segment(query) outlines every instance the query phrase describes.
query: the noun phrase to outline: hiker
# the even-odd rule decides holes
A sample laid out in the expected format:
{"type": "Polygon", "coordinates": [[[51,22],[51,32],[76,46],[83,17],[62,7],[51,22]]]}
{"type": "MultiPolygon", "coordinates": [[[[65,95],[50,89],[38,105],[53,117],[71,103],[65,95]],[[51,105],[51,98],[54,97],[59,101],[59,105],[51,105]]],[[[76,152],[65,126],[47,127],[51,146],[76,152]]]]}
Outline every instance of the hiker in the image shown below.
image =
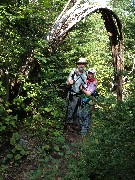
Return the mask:
{"type": "Polygon", "coordinates": [[[71,132],[79,132],[80,130],[80,121],[81,117],[80,116],[80,112],[82,97],[81,98],[82,91],[80,89],[80,85],[82,85],[86,84],[87,76],[85,69],[87,63],[86,59],[81,57],[77,62],[77,68],[73,68],[73,69],[69,75],[67,81],[67,83],[70,87],[68,94],[68,103],[67,107],[66,122],[66,129],[71,132]]]}
{"type": "Polygon", "coordinates": [[[87,72],[87,80],[85,85],[81,85],[80,88],[80,90],[87,96],[83,98],[83,104],[81,110],[81,134],[85,134],[84,135],[88,133],[90,125],[91,114],[92,108],[91,108],[93,105],[92,98],[90,98],[90,96],[94,96],[94,97],[98,94],[96,93],[97,83],[97,79],[95,78],[96,72],[97,71],[93,68],[89,68],[87,72]]]}

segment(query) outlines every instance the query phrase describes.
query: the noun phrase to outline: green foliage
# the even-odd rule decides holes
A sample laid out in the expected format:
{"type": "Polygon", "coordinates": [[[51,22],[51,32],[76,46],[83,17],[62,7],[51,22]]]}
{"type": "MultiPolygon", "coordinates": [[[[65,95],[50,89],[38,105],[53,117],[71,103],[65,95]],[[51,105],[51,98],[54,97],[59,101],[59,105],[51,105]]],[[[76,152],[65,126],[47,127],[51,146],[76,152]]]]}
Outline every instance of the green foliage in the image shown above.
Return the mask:
{"type": "MultiPolygon", "coordinates": [[[[9,106],[9,103],[6,103],[5,105],[5,89],[2,85],[2,82],[0,85],[0,95],[1,93],[0,100],[0,116],[1,114],[0,119],[0,134],[2,135],[4,132],[5,134],[8,133],[8,132],[13,130],[17,127],[16,123],[17,125],[17,115],[11,115],[12,111],[9,106]]],[[[0,136],[0,142],[1,144],[4,140],[5,142],[5,138],[4,136],[0,136]]]]}
{"type": "Polygon", "coordinates": [[[90,178],[101,179],[112,179],[110,180],[117,179],[134,179],[135,175],[134,167],[135,165],[134,158],[135,154],[134,149],[135,145],[134,132],[133,130],[135,125],[134,118],[135,113],[134,112],[134,97],[126,102],[123,102],[116,105],[111,105],[109,101],[106,100],[106,109],[99,109],[97,113],[93,116],[91,132],[86,139],[83,145],[83,147],[80,153],[80,157],[79,161],[73,161],[72,158],[69,163],[69,167],[67,179],[72,177],[74,179],[86,179],[90,178]],[[73,171],[74,168],[77,171],[73,171]],[[69,175],[72,171],[71,176],[69,175]]]}
{"type": "Polygon", "coordinates": [[[6,151],[5,157],[1,160],[2,164],[0,166],[0,171],[1,175],[5,173],[3,172],[8,172],[10,168],[10,167],[16,166],[21,164],[19,163],[23,163],[22,162],[25,156],[26,157],[29,153],[29,152],[28,148],[25,147],[21,145],[20,140],[20,136],[18,132],[14,132],[12,135],[11,139],[10,137],[9,147],[11,147],[7,150],[6,151]],[[8,162],[10,165],[10,166],[9,168],[8,162]]]}
{"type": "MultiPolygon", "coordinates": [[[[59,87],[56,82],[56,86],[52,88],[52,81],[51,77],[55,75],[56,71],[55,64],[51,63],[51,60],[47,59],[48,55],[46,51],[48,47],[47,42],[43,40],[50,26],[53,22],[53,18],[56,18],[55,13],[57,13],[57,8],[61,7],[64,2],[57,2],[56,12],[53,10],[54,6],[53,1],[39,1],[39,3],[30,2],[22,1],[17,1],[15,2],[9,2],[5,3],[3,2],[0,6],[0,11],[1,33],[2,33],[1,40],[0,58],[1,58],[0,64],[1,70],[0,75],[1,79],[0,86],[0,91],[1,95],[0,100],[0,107],[1,117],[0,132],[5,134],[6,133],[14,131],[15,128],[19,128],[20,124],[22,127],[24,124],[29,127],[37,129],[42,126],[42,120],[44,123],[44,119],[51,126],[56,126],[52,123],[56,124],[56,120],[62,115],[57,108],[58,107],[54,108],[55,104],[59,103],[59,109],[63,104],[63,100],[58,97],[57,92],[55,94],[55,88],[59,87]],[[40,70],[40,63],[45,63],[42,65],[41,76],[38,70],[40,70]],[[55,68],[55,73],[50,74],[55,68]],[[50,67],[45,68],[48,63],[50,67]],[[34,127],[37,122],[37,128],[34,127]],[[43,76],[44,70],[46,75],[43,76]],[[48,93],[50,87],[51,91],[48,93]],[[50,120],[48,122],[48,117],[50,120]],[[47,15],[50,14],[50,17],[47,15]],[[52,7],[50,10],[50,6],[52,7]],[[56,97],[56,101],[54,97],[56,97]]],[[[57,75],[54,80],[55,81],[56,77],[58,82],[59,76],[57,75]]],[[[46,132],[49,127],[46,126],[46,132]]],[[[1,137],[1,142],[3,141],[3,137],[1,137]]]]}
{"type": "Polygon", "coordinates": [[[30,170],[30,171],[25,173],[25,177],[26,177],[29,179],[34,179],[45,178],[49,180],[50,179],[54,179],[59,176],[63,176],[63,172],[65,171],[66,163],[65,165],[66,160],[68,160],[69,159],[71,154],[72,154],[72,150],[70,149],[69,145],[65,145],[65,139],[64,137],[59,135],[56,139],[53,139],[53,143],[51,148],[49,145],[44,145],[41,147],[37,147],[37,151],[36,151],[38,155],[37,154],[38,160],[37,158],[38,163],[38,167],[34,170],[30,170]],[[51,154],[50,152],[51,150],[51,154]]]}
{"type": "Polygon", "coordinates": [[[122,0],[118,1],[112,0],[110,2],[112,5],[113,10],[118,16],[122,22],[123,26],[124,42],[125,49],[124,53],[125,61],[125,68],[127,71],[131,71],[133,63],[134,55],[134,45],[135,27],[135,18],[134,14],[135,10],[135,6],[133,4],[131,0],[122,0]]]}
{"type": "Polygon", "coordinates": [[[66,1],[40,0],[36,1],[22,1],[14,0],[12,1],[1,1],[0,6],[1,45],[0,54],[0,119],[0,144],[10,141],[11,148],[6,155],[6,162],[2,164],[0,172],[4,172],[8,167],[6,163],[21,163],[22,159],[30,153],[27,148],[23,147],[20,143],[20,136],[17,132],[21,129],[26,129],[29,134],[33,138],[37,137],[40,143],[37,148],[37,153],[34,151],[36,155],[37,167],[26,174],[26,177],[32,179],[47,178],[52,180],[58,175],[63,176],[60,167],[63,167],[63,162],[66,162],[66,168],[67,172],[63,179],[86,180],[90,178],[103,179],[134,179],[134,141],[134,93],[134,88],[135,84],[132,69],[132,61],[134,57],[134,47],[135,23],[134,8],[129,1],[124,0],[118,1],[114,10],[123,23],[125,51],[125,74],[128,79],[124,84],[124,100],[121,104],[116,104],[116,99],[110,91],[113,72],[111,52],[108,36],[106,31],[100,14],[96,13],[93,14],[77,24],[65,39],[63,43],[54,54],[51,54],[49,46],[45,38],[56,17],[60,14],[66,1]],[[75,67],[77,59],[81,56],[86,57],[88,61],[88,67],[93,67],[97,70],[98,90],[100,95],[97,101],[96,110],[92,117],[91,132],[80,148],[78,144],[79,158],[75,158],[71,149],[67,144],[63,136],[63,127],[66,111],[66,91],[65,84],[67,76],[71,69],[75,67]],[[61,158],[52,157],[54,155],[61,158]]]}
{"type": "Polygon", "coordinates": [[[6,158],[5,158],[4,162],[5,166],[8,162],[16,163],[14,164],[21,163],[22,161],[22,157],[23,159],[25,155],[26,157],[29,153],[28,149],[23,147],[20,143],[20,134],[19,136],[18,132],[15,132],[10,139],[10,144],[12,148],[11,149],[7,154],[6,158]]]}

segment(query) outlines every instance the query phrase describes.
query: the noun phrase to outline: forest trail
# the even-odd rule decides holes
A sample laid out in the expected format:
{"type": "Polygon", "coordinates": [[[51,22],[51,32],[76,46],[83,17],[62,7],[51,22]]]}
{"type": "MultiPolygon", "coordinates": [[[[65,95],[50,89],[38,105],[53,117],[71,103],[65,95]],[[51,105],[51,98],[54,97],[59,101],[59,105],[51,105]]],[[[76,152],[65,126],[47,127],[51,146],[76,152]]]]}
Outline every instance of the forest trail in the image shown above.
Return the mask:
{"type": "MultiPolygon", "coordinates": [[[[26,177],[26,173],[31,172],[36,172],[37,168],[41,165],[40,164],[38,160],[39,153],[36,148],[32,148],[33,144],[31,147],[31,151],[27,156],[22,159],[21,163],[18,164],[16,163],[11,162],[7,165],[8,167],[7,171],[2,175],[3,180],[25,180],[30,179],[26,177]]],[[[68,146],[69,146],[69,148],[72,153],[69,156],[68,154],[68,158],[73,158],[79,160],[79,152],[78,148],[80,143],[81,145],[84,140],[84,137],[76,133],[74,133],[66,132],[64,136],[65,136],[65,145],[68,146]]],[[[66,176],[67,163],[66,159],[62,157],[59,153],[52,153],[51,156],[55,160],[53,163],[53,160],[49,160],[46,165],[47,168],[42,169],[45,171],[48,171],[48,165],[53,169],[56,165],[57,167],[57,162],[59,161],[58,169],[59,173],[55,176],[54,175],[53,179],[58,180],[62,180],[64,176],[66,176]]],[[[41,177],[38,177],[39,180],[42,179],[46,178],[45,177],[41,175],[41,177]]],[[[30,142],[34,144],[35,143],[34,140],[30,142]]],[[[65,150],[63,150],[63,153],[66,154],[65,150]]]]}

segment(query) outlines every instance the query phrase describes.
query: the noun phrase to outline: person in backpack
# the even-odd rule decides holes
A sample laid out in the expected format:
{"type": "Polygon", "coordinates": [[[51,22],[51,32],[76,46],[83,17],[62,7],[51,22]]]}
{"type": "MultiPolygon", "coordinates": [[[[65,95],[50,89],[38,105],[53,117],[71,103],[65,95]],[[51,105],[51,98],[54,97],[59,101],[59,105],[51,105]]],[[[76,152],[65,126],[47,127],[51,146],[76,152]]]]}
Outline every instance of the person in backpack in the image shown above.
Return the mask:
{"type": "Polygon", "coordinates": [[[95,97],[97,85],[97,79],[95,78],[96,72],[97,71],[93,68],[89,68],[87,72],[87,80],[85,85],[81,85],[80,88],[80,89],[86,97],[83,98],[83,108],[81,110],[81,134],[87,134],[89,130],[90,124],[91,115],[91,111],[90,106],[92,106],[94,105],[89,103],[90,101],[90,96],[94,96],[95,97]]]}
{"type": "Polygon", "coordinates": [[[85,69],[87,63],[86,59],[81,57],[77,62],[77,68],[74,68],[70,73],[67,79],[67,83],[70,87],[70,89],[68,93],[68,103],[67,107],[66,122],[66,129],[71,132],[79,132],[80,130],[80,121],[81,119],[80,114],[82,99],[81,94],[82,96],[82,91],[80,90],[80,86],[86,84],[87,76],[85,69]]]}

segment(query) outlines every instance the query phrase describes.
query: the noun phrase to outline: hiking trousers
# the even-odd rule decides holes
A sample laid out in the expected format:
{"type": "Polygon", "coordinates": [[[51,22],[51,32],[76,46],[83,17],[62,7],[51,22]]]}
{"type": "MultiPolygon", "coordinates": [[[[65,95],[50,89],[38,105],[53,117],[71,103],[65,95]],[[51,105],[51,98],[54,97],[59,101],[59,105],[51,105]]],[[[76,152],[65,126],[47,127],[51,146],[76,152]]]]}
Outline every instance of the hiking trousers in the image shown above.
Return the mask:
{"type": "Polygon", "coordinates": [[[66,123],[67,124],[71,124],[80,125],[81,115],[81,109],[82,97],[79,95],[74,95],[70,94],[69,96],[67,108],[66,123]]]}
{"type": "Polygon", "coordinates": [[[92,116],[89,104],[85,104],[81,109],[80,114],[81,112],[80,116],[81,118],[80,122],[81,130],[81,134],[87,134],[89,130],[90,126],[91,114],[92,116]]]}

